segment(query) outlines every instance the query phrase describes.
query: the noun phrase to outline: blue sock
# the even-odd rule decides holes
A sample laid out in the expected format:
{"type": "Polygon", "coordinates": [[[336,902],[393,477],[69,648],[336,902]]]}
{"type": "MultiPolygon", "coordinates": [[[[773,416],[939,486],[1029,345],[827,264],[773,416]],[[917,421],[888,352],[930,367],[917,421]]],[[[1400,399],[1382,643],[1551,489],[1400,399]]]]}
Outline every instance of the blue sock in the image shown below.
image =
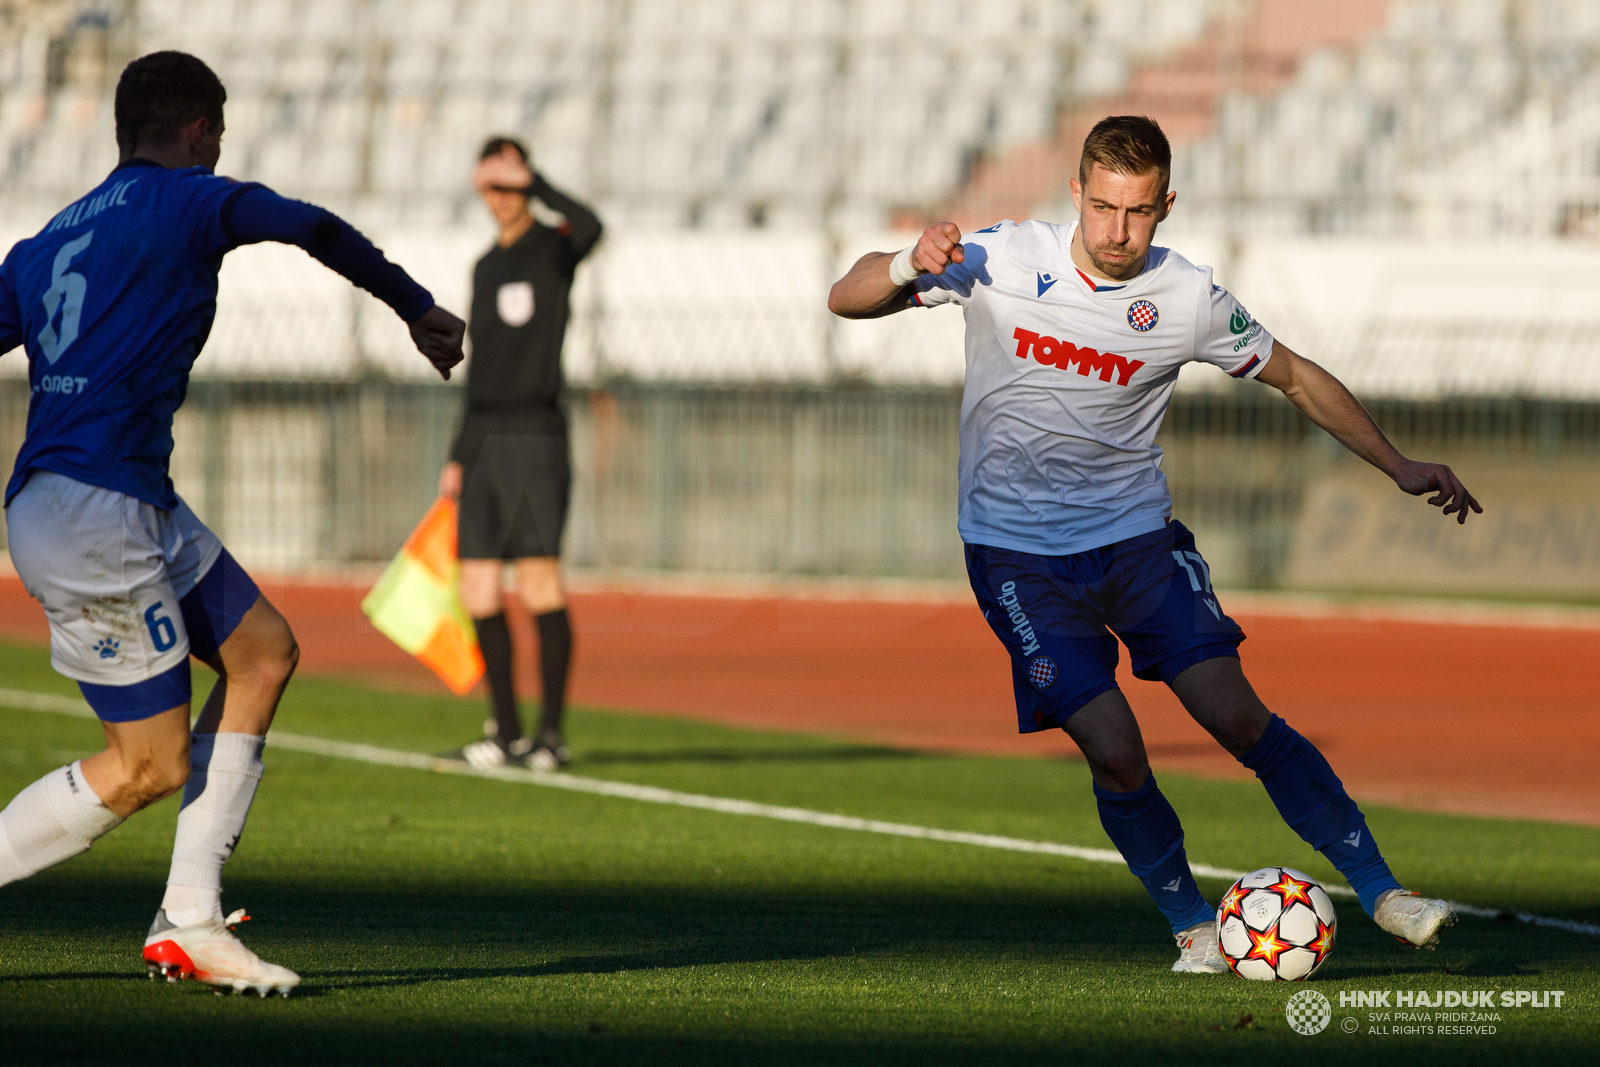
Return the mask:
{"type": "Polygon", "coordinates": [[[1400,887],[1383,858],[1365,822],[1365,818],[1317,748],[1274,714],[1264,735],[1239,761],[1257,774],[1286,823],[1311,846],[1319,851],[1345,876],[1369,917],[1373,913],[1377,897],[1388,889],[1400,887]]]}
{"type": "Polygon", "coordinates": [[[1175,934],[1215,916],[1215,910],[1199,895],[1183,846],[1183,832],[1175,811],[1158,788],[1153,773],[1139,789],[1128,793],[1113,792],[1094,786],[1102,826],[1127,863],[1131,872],[1142,882],[1159,909],[1168,919],[1175,934]]]}

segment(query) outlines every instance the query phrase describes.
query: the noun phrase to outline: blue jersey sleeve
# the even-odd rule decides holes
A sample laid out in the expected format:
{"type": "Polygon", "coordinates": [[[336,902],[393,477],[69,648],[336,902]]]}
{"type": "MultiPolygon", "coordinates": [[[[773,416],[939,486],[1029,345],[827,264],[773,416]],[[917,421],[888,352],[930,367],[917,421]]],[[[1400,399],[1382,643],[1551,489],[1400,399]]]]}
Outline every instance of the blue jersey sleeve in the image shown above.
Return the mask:
{"type": "Polygon", "coordinates": [[[197,259],[206,260],[227,252],[234,244],[227,232],[223,221],[228,207],[241,193],[259,186],[216,175],[207,169],[197,167],[176,173],[164,186],[164,208],[172,225],[180,235],[187,250],[197,259]]]}
{"type": "Polygon", "coordinates": [[[9,254],[3,265],[0,265],[0,356],[23,343],[22,320],[20,306],[12,276],[12,262],[9,254]]]}
{"type": "Polygon", "coordinates": [[[271,241],[297,245],[328,267],[387,304],[406,322],[415,322],[435,304],[432,295],[349,224],[324,208],[280,196],[264,186],[250,185],[237,187],[222,205],[218,225],[229,247],[271,241]]]}

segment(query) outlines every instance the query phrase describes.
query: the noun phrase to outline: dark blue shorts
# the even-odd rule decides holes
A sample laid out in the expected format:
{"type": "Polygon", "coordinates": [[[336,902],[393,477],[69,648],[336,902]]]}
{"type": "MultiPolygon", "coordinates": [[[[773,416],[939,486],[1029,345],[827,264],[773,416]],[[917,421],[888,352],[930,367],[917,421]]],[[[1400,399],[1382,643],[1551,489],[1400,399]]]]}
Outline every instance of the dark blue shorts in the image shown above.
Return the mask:
{"type": "Polygon", "coordinates": [[[1135,677],[1170,682],[1191,665],[1216,656],[1235,656],[1245,633],[1222,609],[1211,587],[1209,569],[1196,549],[1193,536],[1180,522],[1171,521],[1163,529],[1083,552],[1062,556],[1044,556],[984,545],[966,545],[968,576],[984,615],[1010,656],[1020,733],[1056,728],[1092,698],[1116,687],[1117,637],[1128,647],[1135,677]]]}
{"type": "Polygon", "coordinates": [[[217,560],[192,590],[179,601],[189,640],[191,655],[204,661],[214,656],[260,597],[260,589],[224,547],[217,560]]]}

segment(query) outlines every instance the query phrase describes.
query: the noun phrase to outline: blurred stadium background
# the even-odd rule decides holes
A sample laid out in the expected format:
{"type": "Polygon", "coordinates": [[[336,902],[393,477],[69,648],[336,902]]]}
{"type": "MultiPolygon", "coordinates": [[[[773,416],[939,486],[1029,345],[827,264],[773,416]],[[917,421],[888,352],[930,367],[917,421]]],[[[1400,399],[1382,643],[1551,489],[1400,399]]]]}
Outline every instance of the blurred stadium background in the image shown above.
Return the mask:
{"type": "MultiPolygon", "coordinates": [[[[1600,596],[1600,3],[1570,0],[0,0],[0,241],[28,236],[115,164],[110,93],[125,61],[158,48],[191,50],[216,68],[231,93],[221,171],[325,204],[349,217],[455,310],[465,310],[469,268],[493,232],[466,179],[486,135],[524,136],[549,179],[596,205],[609,232],[580,273],[567,347],[577,480],[568,562],[587,570],[955,578],[962,570],[953,516],[962,319],[949,309],[849,324],[826,314],[826,287],[863,250],[900,248],[929,220],[1069,219],[1067,184],[1086,128],[1105,113],[1150,113],[1174,138],[1177,208],[1160,241],[1209,264],[1279,338],[1343,376],[1402,445],[1454,463],[1492,507],[1484,522],[1459,533],[1379,485],[1267,389],[1190,367],[1163,434],[1178,515],[1197,530],[1220,583],[1241,586],[1600,596]]],[[[291,573],[387,559],[427,505],[460,408],[457,386],[432,382],[390,313],[294,249],[264,245],[228,257],[217,324],[178,422],[173,474],[181,492],[249,565],[291,573]]],[[[23,432],[28,391],[20,352],[0,360],[0,452],[8,465],[23,432]]]]}

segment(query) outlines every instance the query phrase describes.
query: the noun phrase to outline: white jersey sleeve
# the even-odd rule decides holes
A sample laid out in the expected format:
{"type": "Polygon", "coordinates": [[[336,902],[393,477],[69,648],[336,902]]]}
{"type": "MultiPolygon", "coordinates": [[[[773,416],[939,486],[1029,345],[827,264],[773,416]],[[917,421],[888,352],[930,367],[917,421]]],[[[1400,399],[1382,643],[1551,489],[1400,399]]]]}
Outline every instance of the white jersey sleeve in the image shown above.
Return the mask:
{"type": "Polygon", "coordinates": [[[1196,317],[1195,361],[1211,363],[1237,379],[1253,378],[1264,368],[1272,353],[1273,338],[1230,292],[1214,283],[1209,286],[1209,295],[1202,295],[1200,308],[1196,317]]]}
{"type": "Polygon", "coordinates": [[[992,284],[989,262],[991,254],[999,250],[1017,229],[1017,224],[1010,220],[1003,220],[986,228],[964,235],[962,243],[964,257],[962,263],[951,263],[942,274],[923,274],[912,282],[912,301],[916,306],[929,307],[947,303],[965,305],[971,300],[975,286],[992,284]]]}

